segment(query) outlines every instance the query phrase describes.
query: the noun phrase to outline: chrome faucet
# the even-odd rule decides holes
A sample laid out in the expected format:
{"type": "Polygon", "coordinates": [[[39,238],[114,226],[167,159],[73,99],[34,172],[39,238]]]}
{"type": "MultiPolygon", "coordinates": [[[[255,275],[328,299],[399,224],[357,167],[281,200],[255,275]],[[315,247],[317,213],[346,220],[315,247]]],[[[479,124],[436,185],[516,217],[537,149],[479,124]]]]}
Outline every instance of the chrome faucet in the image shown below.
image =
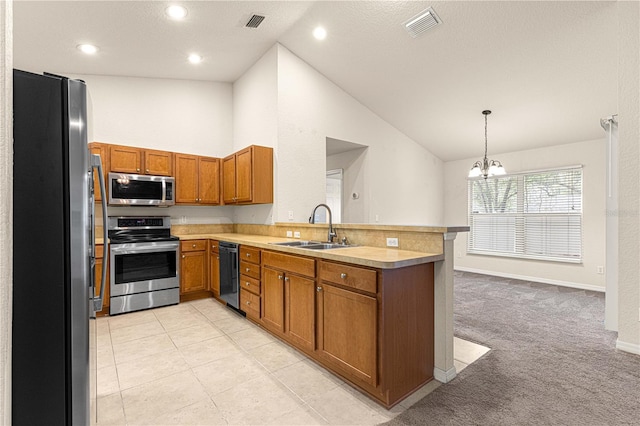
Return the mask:
{"type": "Polygon", "coordinates": [[[318,204],[313,210],[310,218],[309,219],[309,223],[314,224],[315,222],[315,216],[316,210],[320,207],[325,207],[328,213],[329,217],[329,226],[327,242],[332,243],[333,243],[333,238],[337,237],[337,234],[334,232],[332,222],[332,214],[329,206],[325,204],[318,204]]]}

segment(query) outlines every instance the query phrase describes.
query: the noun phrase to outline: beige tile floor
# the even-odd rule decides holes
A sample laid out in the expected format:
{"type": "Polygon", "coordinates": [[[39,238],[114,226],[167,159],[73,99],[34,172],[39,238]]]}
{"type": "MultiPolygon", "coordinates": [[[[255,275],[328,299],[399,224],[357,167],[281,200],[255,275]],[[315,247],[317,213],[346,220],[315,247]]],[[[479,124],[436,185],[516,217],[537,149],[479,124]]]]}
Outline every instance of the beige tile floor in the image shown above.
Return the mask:
{"type": "MultiPolygon", "coordinates": [[[[434,380],[390,410],[385,409],[252,323],[211,299],[111,317],[99,318],[97,322],[98,332],[98,424],[115,425],[373,425],[392,419],[440,385],[434,380]]],[[[454,342],[455,366],[459,372],[490,349],[456,338],[454,342]]]]}

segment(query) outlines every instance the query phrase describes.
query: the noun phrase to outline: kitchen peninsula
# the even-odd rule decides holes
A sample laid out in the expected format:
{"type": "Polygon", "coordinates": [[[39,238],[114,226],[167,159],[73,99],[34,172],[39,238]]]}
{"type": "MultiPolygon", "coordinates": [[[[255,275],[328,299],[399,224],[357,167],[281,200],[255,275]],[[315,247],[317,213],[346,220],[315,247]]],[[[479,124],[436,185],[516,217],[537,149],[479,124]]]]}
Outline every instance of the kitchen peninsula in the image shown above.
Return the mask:
{"type": "MultiPolygon", "coordinates": [[[[211,260],[206,270],[215,271],[216,250],[220,241],[240,244],[240,301],[247,318],[341,377],[386,407],[390,408],[432,379],[448,383],[456,374],[453,364],[453,241],[458,232],[468,232],[468,227],[385,226],[338,224],[338,240],[346,236],[352,246],[322,250],[313,250],[276,244],[296,239],[284,237],[288,230],[299,232],[301,240],[326,240],[326,226],[295,223],[278,223],[274,225],[174,225],[172,231],[186,247],[207,247],[201,258],[211,260]],[[399,248],[385,247],[387,237],[399,238],[399,248]]],[[[191,293],[185,292],[182,300],[219,294],[219,282],[211,278],[210,285],[191,293]]]]}

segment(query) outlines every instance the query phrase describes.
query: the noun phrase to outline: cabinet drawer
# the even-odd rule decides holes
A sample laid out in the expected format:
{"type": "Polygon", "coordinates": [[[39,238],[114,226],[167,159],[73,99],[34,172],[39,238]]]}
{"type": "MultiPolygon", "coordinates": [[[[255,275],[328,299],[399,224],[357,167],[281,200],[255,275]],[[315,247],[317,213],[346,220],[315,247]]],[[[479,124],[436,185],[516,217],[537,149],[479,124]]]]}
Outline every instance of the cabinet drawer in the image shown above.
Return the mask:
{"type": "Polygon", "coordinates": [[[377,272],[374,270],[340,264],[331,262],[321,261],[319,271],[319,278],[324,281],[346,286],[373,293],[377,292],[377,272]]]}
{"type": "Polygon", "coordinates": [[[209,240],[210,249],[212,253],[219,253],[219,242],[216,240],[209,240]]]}
{"type": "Polygon", "coordinates": [[[206,250],[207,245],[207,241],[205,240],[190,240],[186,241],[181,241],[181,251],[185,252],[192,251],[202,251],[206,250]]]}
{"type": "Polygon", "coordinates": [[[257,295],[260,295],[261,288],[259,280],[250,277],[246,275],[241,275],[240,280],[240,287],[245,290],[249,291],[257,295]]]}
{"type": "Polygon", "coordinates": [[[248,276],[259,280],[260,278],[260,266],[255,264],[249,263],[241,259],[240,264],[240,274],[246,275],[248,276]]]}
{"type": "Polygon", "coordinates": [[[274,252],[268,252],[264,251],[262,255],[263,261],[263,265],[273,267],[273,268],[310,277],[315,277],[315,260],[307,258],[295,256],[274,252]]]}
{"type": "Polygon", "coordinates": [[[240,298],[240,309],[244,311],[248,316],[256,320],[260,320],[260,297],[248,291],[241,287],[240,298]]]}
{"type": "Polygon", "coordinates": [[[240,246],[240,259],[251,263],[260,264],[260,250],[254,247],[240,246]]]}

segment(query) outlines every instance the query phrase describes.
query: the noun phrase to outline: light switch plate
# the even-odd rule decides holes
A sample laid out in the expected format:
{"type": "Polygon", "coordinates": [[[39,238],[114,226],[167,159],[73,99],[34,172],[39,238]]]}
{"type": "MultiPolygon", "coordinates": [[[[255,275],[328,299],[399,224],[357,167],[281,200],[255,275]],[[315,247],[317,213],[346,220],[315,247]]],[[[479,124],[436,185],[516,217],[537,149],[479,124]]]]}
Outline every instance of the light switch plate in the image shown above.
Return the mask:
{"type": "Polygon", "coordinates": [[[289,230],[287,231],[286,232],[286,236],[290,238],[293,237],[293,232],[289,230]]]}
{"type": "Polygon", "coordinates": [[[387,243],[387,246],[390,247],[398,247],[398,238],[388,238],[386,239],[387,243]]]}
{"type": "Polygon", "coordinates": [[[292,211],[288,211],[288,219],[289,221],[293,221],[294,219],[294,212],[292,211]]]}
{"type": "Polygon", "coordinates": [[[300,233],[299,231],[295,231],[294,234],[294,238],[300,238],[300,233]]]}

